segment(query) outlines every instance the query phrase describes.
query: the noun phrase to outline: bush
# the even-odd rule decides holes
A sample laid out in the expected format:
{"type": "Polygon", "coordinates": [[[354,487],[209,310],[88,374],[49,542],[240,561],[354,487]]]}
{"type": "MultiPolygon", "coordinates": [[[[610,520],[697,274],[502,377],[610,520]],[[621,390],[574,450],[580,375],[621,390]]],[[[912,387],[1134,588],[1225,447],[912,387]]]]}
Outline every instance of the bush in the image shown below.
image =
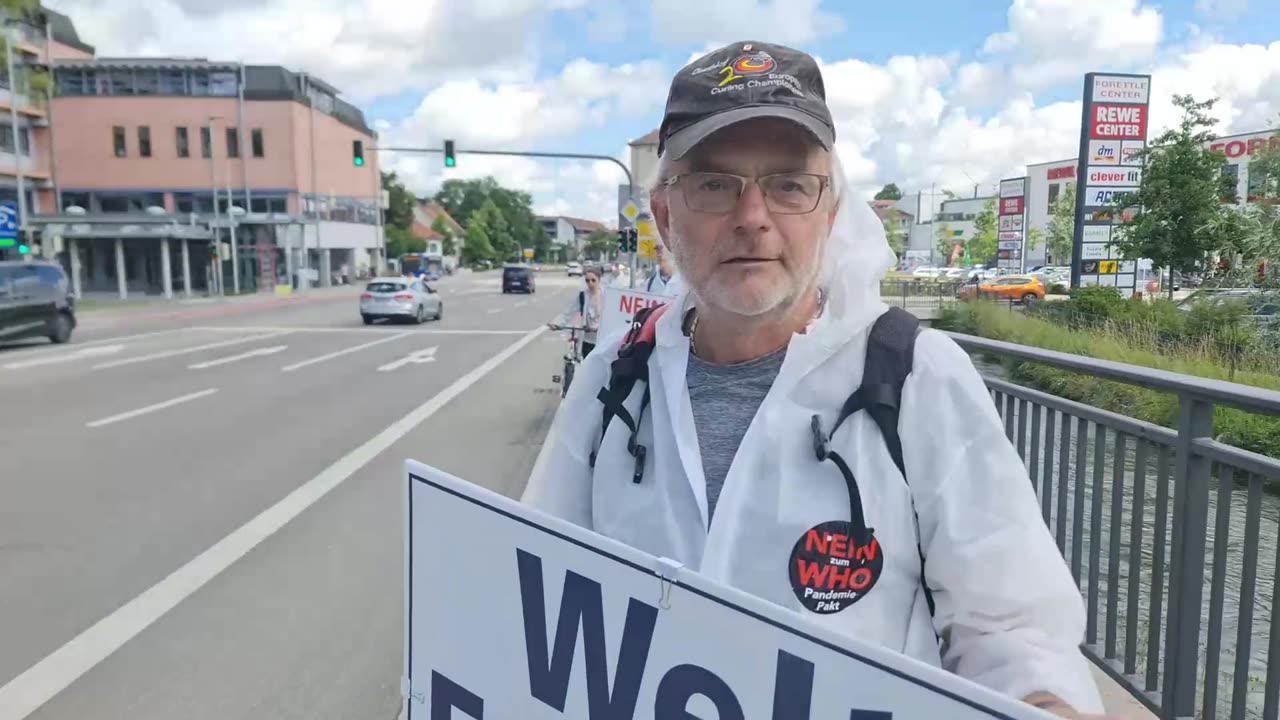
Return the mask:
{"type": "Polygon", "coordinates": [[[1069,290],[1066,285],[1059,283],[1053,283],[1047,291],[1048,294],[1055,295],[1069,295],[1069,290]]]}
{"type": "MultiPolygon", "coordinates": [[[[1145,344],[1142,338],[1119,331],[1116,323],[1098,328],[1076,329],[1038,312],[1020,315],[983,303],[959,303],[943,312],[935,324],[937,328],[1046,349],[1266,388],[1280,391],[1280,355],[1258,351],[1244,355],[1224,357],[1223,348],[1212,343],[1145,344]]],[[[1177,425],[1178,400],[1175,396],[1039,364],[992,357],[1006,367],[1011,378],[1063,397],[1169,427],[1177,425]]],[[[1280,459],[1280,418],[1262,416],[1220,406],[1215,413],[1215,435],[1222,442],[1280,459]]],[[[1145,311],[1170,323],[1185,313],[1166,301],[1162,307],[1154,303],[1145,311]]],[[[1212,322],[1208,313],[1187,321],[1189,338],[1191,328],[1204,329],[1212,322]]],[[[1044,305],[1066,305],[1069,301],[1044,305]]]]}

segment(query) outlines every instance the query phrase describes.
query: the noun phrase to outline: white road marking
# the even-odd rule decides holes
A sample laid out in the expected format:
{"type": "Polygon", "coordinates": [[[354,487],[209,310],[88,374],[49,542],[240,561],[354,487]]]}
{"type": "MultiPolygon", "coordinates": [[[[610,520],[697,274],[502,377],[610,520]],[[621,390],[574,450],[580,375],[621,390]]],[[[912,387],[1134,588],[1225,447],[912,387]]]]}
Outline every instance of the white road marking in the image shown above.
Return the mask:
{"type": "Polygon", "coordinates": [[[546,331],[540,327],[530,332],[326,468],[322,472],[157,583],[87,629],[0,688],[0,720],[23,720],[199,589],[275,533],[435,413],[546,331]]]}
{"type": "Polygon", "coordinates": [[[523,307],[527,305],[529,301],[526,300],[515,303],[513,307],[518,308],[523,307]]]}
{"type": "Polygon", "coordinates": [[[437,347],[433,346],[423,350],[415,351],[403,358],[384,365],[377,368],[378,372],[385,372],[395,370],[407,364],[423,364],[430,363],[435,361],[435,354],[437,347]]]}
{"type": "MultiPolygon", "coordinates": [[[[189,394],[122,413],[98,420],[86,423],[86,427],[95,428],[143,415],[159,410],[171,407],[214,394],[218,390],[212,388],[189,394]]],[[[0,702],[0,710],[5,706],[0,702]]]]}
{"type": "Polygon", "coordinates": [[[214,360],[189,365],[188,368],[195,370],[218,366],[236,361],[253,357],[269,355],[277,353],[287,349],[288,345],[280,345],[271,347],[259,348],[235,355],[225,357],[214,360]]]}
{"type": "Polygon", "coordinates": [[[525,335],[530,329],[491,330],[487,329],[420,329],[408,330],[372,327],[324,328],[260,326],[248,327],[214,326],[202,326],[194,329],[222,332],[268,331],[296,333],[345,333],[378,334],[424,334],[447,335],[525,335]]]}
{"type": "Polygon", "coordinates": [[[502,308],[492,308],[488,310],[487,309],[487,314],[495,314],[502,311],[502,308]]]}
{"type": "Polygon", "coordinates": [[[274,332],[212,343],[186,348],[182,348],[112,361],[95,365],[92,369],[96,370],[116,367],[200,352],[213,349],[263,340],[287,334],[287,331],[274,332]]]}
{"type": "Polygon", "coordinates": [[[50,356],[43,356],[11,363],[4,365],[4,369],[20,369],[51,364],[58,364],[98,356],[115,354],[123,350],[126,346],[118,344],[90,347],[69,352],[61,353],[50,356]]]}
{"type": "Polygon", "coordinates": [[[372,347],[384,343],[399,339],[412,333],[402,332],[358,345],[352,346],[347,348],[282,367],[282,372],[291,372],[305,367],[372,347]]]}

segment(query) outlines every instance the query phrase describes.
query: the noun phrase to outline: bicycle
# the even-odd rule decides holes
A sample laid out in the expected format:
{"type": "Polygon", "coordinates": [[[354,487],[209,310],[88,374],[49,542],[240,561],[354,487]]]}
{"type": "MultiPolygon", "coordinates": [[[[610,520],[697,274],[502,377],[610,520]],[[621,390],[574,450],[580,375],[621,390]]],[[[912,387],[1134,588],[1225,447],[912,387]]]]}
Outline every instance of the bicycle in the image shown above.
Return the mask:
{"type": "Polygon", "coordinates": [[[581,350],[580,333],[584,332],[585,328],[578,326],[566,326],[555,324],[547,324],[551,330],[569,330],[568,347],[564,357],[564,368],[563,375],[553,375],[553,382],[562,384],[562,399],[566,396],[574,376],[576,368],[582,359],[581,350]]]}

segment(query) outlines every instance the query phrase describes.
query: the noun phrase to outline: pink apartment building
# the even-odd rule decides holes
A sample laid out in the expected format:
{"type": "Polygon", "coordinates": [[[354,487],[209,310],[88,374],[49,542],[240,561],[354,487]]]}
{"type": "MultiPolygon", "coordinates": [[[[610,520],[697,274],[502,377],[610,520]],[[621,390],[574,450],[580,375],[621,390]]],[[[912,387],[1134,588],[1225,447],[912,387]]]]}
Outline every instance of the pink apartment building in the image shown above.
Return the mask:
{"type": "Polygon", "coordinates": [[[366,152],[367,163],[359,168],[352,163],[353,140],[372,149],[376,137],[359,109],[337,97],[340,91],[315,77],[277,66],[250,65],[186,58],[98,58],[86,53],[81,57],[55,56],[52,65],[54,93],[50,115],[49,191],[43,191],[31,220],[44,254],[57,256],[71,275],[76,294],[98,292],[164,294],[205,292],[210,289],[220,260],[225,291],[252,292],[312,279],[326,286],[334,276],[351,276],[380,267],[381,229],[377,222],[378,176],[376,152],[366,152]]]}

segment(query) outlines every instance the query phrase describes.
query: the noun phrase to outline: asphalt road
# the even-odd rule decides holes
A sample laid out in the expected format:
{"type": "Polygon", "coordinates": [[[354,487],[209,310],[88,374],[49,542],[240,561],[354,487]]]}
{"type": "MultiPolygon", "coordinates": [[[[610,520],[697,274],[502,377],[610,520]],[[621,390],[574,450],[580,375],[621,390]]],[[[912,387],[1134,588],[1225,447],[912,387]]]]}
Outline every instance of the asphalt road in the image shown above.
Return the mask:
{"type": "Polygon", "coordinates": [[[56,719],[394,718],[398,711],[403,642],[403,460],[412,457],[513,497],[521,491],[556,408],[562,337],[535,330],[565,307],[579,280],[544,275],[533,296],[503,296],[496,273],[448,278],[437,285],[445,302],[444,320],[427,324],[363,327],[356,310],[357,288],[317,291],[308,297],[276,302],[188,303],[87,314],[71,345],[55,347],[40,342],[0,350],[0,664],[0,720],[56,719]]]}

